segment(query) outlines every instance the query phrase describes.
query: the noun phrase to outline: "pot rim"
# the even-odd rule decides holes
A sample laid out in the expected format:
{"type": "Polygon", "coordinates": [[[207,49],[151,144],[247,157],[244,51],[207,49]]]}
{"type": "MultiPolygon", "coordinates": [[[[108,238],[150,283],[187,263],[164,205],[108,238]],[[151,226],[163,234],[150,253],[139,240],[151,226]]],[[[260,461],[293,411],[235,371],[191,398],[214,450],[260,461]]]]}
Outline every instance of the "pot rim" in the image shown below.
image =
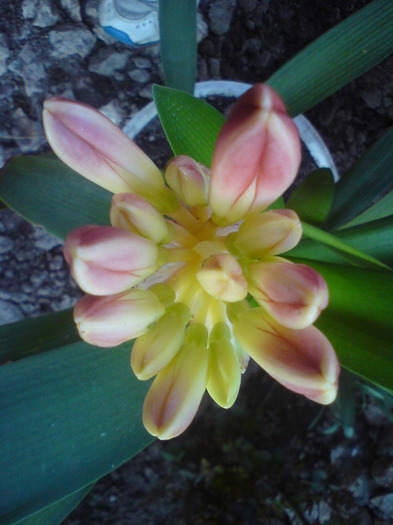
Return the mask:
{"type": "MultiPolygon", "coordinates": [[[[308,119],[304,115],[299,115],[293,119],[298,129],[302,141],[305,145],[316,164],[320,168],[328,168],[332,170],[335,183],[340,179],[339,174],[334,160],[324,141],[318,132],[308,119]]],[[[204,98],[210,96],[236,97],[240,96],[253,85],[241,82],[225,80],[209,80],[195,83],[195,96],[199,98],[204,98]]],[[[123,131],[133,140],[157,115],[157,111],[153,100],[134,115],[123,127],[123,131]]]]}

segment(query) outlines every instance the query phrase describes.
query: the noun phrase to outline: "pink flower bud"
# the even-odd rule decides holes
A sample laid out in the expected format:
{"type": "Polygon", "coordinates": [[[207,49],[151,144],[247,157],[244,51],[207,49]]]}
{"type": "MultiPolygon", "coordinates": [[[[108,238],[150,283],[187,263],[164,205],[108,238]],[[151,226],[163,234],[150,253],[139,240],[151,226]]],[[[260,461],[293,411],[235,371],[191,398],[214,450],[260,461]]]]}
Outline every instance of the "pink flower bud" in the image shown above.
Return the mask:
{"type": "Polygon", "coordinates": [[[139,336],[145,333],[151,323],[155,322],[164,314],[165,310],[155,294],[146,290],[131,290],[120,294],[103,297],[99,297],[88,295],[79,300],[74,309],[74,318],[81,338],[91,344],[103,347],[113,347],[139,336]]]}
{"type": "Polygon", "coordinates": [[[313,326],[298,330],[283,327],[271,318],[268,318],[261,308],[254,308],[243,314],[234,322],[233,327],[235,336],[241,345],[260,366],[270,375],[285,387],[310,399],[322,404],[329,404],[335,400],[338,386],[339,364],[333,348],[329,341],[318,329],[313,326]]]}
{"type": "Polygon", "coordinates": [[[176,193],[186,205],[194,207],[197,206],[203,206],[207,205],[208,188],[210,172],[208,168],[185,155],[181,155],[172,160],[166,169],[165,176],[168,184],[176,193]]]}
{"type": "Polygon", "coordinates": [[[168,228],[165,220],[161,213],[145,199],[134,194],[128,193],[122,193],[113,196],[110,213],[110,217],[112,226],[120,228],[137,233],[157,243],[163,241],[168,235],[168,228]]]}
{"type": "Polygon", "coordinates": [[[74,230],[67,236],[64,246],[64,256],[71,268],[71,273],[81,289],[87,293],[95,295],[107,295],[122,292],[135,285],[151,274],[157,269],[160,252],[156,244],[135,234],[122,229],[104,226],[84,226],[74,230]]]}
{"type": "Polygon", "coordinates": [[[320,313],[328,305],[328,289],[325,281],[321,275],[313,269],[303,264],[295,264],[288,262],[279,262],[273,261],[252,263],[247,267],[248,273],[249,291],[258,303],[265,308],[272,317],[282,325],[290,328],[299,329],[304,328],[314,323],[320,313]]]}
{"type": "Polygon", "coordinates": [[[207,341],[207,330],[205,326],[196,323],[189,326],[186,330],[185,340],[183,346],[173,360],[158,374],[149,390],[144,402],[143,417],[143,422],[148,432],[162,440],[175,437],[182,433],[191,423],[197,411],[206,388],[208,369],[208,355],[206,347],[207,341]]]}
{"type": "Polygon", "coordinates": [[[45,131],[48,141],[56,155],[65,163],[80,174],[93,182],[114,193],[133,192],[146,197],[150,201],[150,197],[154,199],[155,193],[159,193],[161,198],[167,201],[170,208],[174,203],[172,194],[165,186],[161,173],[154,163],[148,158],[142,150],[105,116],[90,106],[60,97],[54,97],[44,102],[43,120],[45,131]]]}
{"type": "Polygon", "coordinates": [[[301,146],[297,128],[286,112],[284,104],[277,93],[265,84],[256,84],[239,98],[218,137],[213,157],[209,199],[210,205],[216,215],[230,223],[236,222],[249,215],[254,214],[264,209],[278,198],[292,183],[297,173],[301,158],[301,146]]]}
{"type": "Polygon", "coordinates": [[[195,276],[205,291],[215,298],[223,301],[234,302],[244,299],[247,295],[247,282],[243,275],[241,267],[235,257],[228,253],[222,253],[213,255],[204,261],[201,268],[195,276]]]}
{"type": "Polygon", "coordinates": [[[296,213],[291,210],[285,209],[281,210],[272,210],[259,214],[244,221],[241,225],[238,232],[229,235],[227,245],[232,252],[234,250],[250,259],[256,260],[267,256],[276,255],[288,251],[296,246],[300,240],[302,235],[302,229],[300,221],[296,213]]]}

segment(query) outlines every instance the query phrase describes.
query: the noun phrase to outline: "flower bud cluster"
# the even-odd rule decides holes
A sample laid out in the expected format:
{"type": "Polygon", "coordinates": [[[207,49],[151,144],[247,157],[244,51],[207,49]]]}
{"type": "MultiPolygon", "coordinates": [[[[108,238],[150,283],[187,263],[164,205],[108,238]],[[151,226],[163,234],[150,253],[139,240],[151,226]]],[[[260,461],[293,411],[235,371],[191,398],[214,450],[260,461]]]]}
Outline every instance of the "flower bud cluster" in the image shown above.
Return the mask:
{"type": "Polygon", "coordinates": [[[47,136],[57,154],[82,175],[114,192],[110,213],[111,226],[85,226],[72,231],[65,241],[64,255],[78,284],[87,294],[75,306],[75,320],[81,337],[91,344],[108,347],[136,338],[131,355],[131,366],[138,379],[145,380],[155,377],[144,403],[143,419],[146,430],[162,439],[169,439],[182,433],[192,421],[205,391],[222,407],[229,408],[236,399],[249,356],[281,384],[320,403],[330,403],[336,396],[339,367],[333,348],[324,335],[312,325],[328,302],[328,291],[324,279],[310,267],[289,262],[279,255],[295,247],[302,235],[301,223],[295,213],[287,209],[264,211],[294,180],[300,161],[300,141],[295,127],[278,95],[266,85],[257,85],[240,98],[218,137],[211,170],[185,155],[172,159],[167,167],[164,180],[155,165],[107,119],[91,108],[58,98],[46,102],[44,115],[47,136]],[[252,309],[247,299],[251,295],[259,306],[252,309]]]}

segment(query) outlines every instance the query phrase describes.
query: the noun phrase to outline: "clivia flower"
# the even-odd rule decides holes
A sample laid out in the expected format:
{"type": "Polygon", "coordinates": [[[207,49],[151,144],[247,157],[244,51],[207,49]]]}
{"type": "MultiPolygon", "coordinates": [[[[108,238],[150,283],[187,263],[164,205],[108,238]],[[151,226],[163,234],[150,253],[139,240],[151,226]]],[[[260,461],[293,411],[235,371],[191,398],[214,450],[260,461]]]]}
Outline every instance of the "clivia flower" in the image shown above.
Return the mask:
{"type": "Polygon", "coordinates": [[[328,339],[312,325],[328,302],[328,291],[324,279],[310,267],[285,260],[280,255],[296,246],[302,235],[300,220],[291,209],[263,211],[290,186],[296,176],[301,158],[298,132],[279,96],[267,85],[257,84],[239,98],[218,137],[210,170],[184,154],[172,160],[166,168],[165,180],[153,162],[115,125],[93,108],[58,97],[45,101],[44,124],[48,140],[56,154],[72,168],[87,178],[114,193],[110,213],[111,226],[86,225],[71,232],[65,242],[64,253],[74,278],[87,294],[76,304],[74,317],[81,337],[89,343],[100,346],[115,346],[136,337],[131,357],[131,367],[138,378],[144,380],[155,377],[144,402],[143,421],[147,431],[161,439],[176,437],[188,427],[195,415],[205,391],[223,408],[231,407],[238,394],[241,376],[250,356],[269,374],[284,386],[322,404],[330,403],[336,398],[339,368],[335,353],[328,339]],[[252,309],[248,300],[251,295],[259,306],[252,309]]]}

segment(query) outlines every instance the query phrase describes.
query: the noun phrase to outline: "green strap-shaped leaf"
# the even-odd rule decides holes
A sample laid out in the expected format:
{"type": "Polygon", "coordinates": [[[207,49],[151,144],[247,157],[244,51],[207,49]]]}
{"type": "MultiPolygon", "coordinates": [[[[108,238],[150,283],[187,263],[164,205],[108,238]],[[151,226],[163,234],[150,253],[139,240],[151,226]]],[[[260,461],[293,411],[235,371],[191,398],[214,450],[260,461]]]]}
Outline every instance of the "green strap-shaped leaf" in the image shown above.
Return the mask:
{"type": "Polygon", "coordinates": [[[295,260],[311,266],[323,275],[328,285],[329,291],[329,306],[321,315],[316,324],[329,339],[333,345],[343,366],[355,373],[393,392],[393,275],[389,272],[371,270],[305,260],[295,260]]]}
{"type": "Polygon", "coordinates": [[[20,321],[0,327],[0,365],[11,361],[15,361],[36,354],[54,349],[80,340],[73,319],[73,313],[71,308],[63,311],[34,318],[20,321]]]}
{"type": "Polygon", "coordinates": [[[313,224],[319,224],[324,222],[327,217],[334,195],[335,187],[333,175],[331,170],[327,168],[322,168],[310,173],[295,190],[286,203],[286,207],[295,211],[303,221],[313,224]]]}
{"type": "Polygon", "coordinates": [[[98,348],[79,342],[0,367],[0,431],[2,447],[0,458],[0,524],[13,523],[22,519],[89,485],[127,460],[152,441],[142,425],[142,407],[149,383],[137,381],[130,368],[130,343],[111,349],[98,348]]]}
{"type": "MultiPolygon", "coordinates": [[[[356,224],[359,223],[355,218],[380,199],[393,184],[393,127],[388,132],[383,135],[352,167],[340,180],[337,184],[334,199],[327,224],[328,228],[336,228],[345,225],[351,221],[356,224]]],[[[367,215],[370,221],[381,217],[374,215],[367,215]]]]}
{"type": "Polygon", "coordinates": [[[346,224],[346,228],[360,225],[372,222],[377,220],[383,218],[393,215],[393,191],[390,191],[383,197],[364,212],[357,216],[353,220],[346,224]]]}
{"type": "Polygon", "coordinates": [[[89,224],[109,225],[109,211],[111,199],[111,193],[88,181],[69,168],[60,161],[44,156],[24,156],[22,157],[14,157],[4,168],[0,176],[0,196],[6,204],[32,223],[41,225],[50,233],[62,239],[74,228],[89,224]]]}
{"type": "Polygon", "coordinates": [[[216,140],[220,130],[225,121],[225,117],[221,113],[205,102],[180,91],[155,85],[153,89],[153,96],[161,123],[170,145],[176,156],[183,154],[190,156],[205,165],[210,166],[216,140]]]}
{"type": "Polygon", "coordinates": [[[393,370],[392,361],[393,349],[391,343],[382,332],[373,332],[374,327],[367,326],[359,322],[355,322],[351,316],[345,316],[339,315],[334,312],[326,311],[321,316],[316,325],[329,339],[335,349],[342,366],[354,373],[380,386],[393,394],[393,370]]]}
{"type": "Polygon", "coordinates": [[[94,487],[94,483],[71,494],[38,512],[18,522],[18,525],[57,525],[63,522],[63,521],[89,492],[94,487]]]}
{"type": "MultiPolygon", "coordinates": [[[[334,237],[340,240],[346,244],[390,266],[393,266],[393,215],[368,223],[346,229],[339,230],[334,232],[334,237]]],[[[343,264],[347,264],[351,259],[349,254],[345,255],[343,251],[335,250],[333,245],[322,244],[310,239],[305,239],[295,248],[285,255],[291,257],[301,257],[314,260],[343,264]]]]}
{"type": "MultiPolygon", "coordinates": [[[[389,270],[391,269],[389,267],[374,257],[365,252],[360,250],[345,242],[339,237],[325,231],[303,222],[302,227],[304,235],[309,238],[328,247],[353,264],[363,266],[374,268],[383,268],[389,270]]],[[[294,254],[290,252],[292,256],[294,254]]]]}
{"type": "Polygon", "coordinates": [[[371,68],[393,52],[393,2],[389,0],[375,0],[368,5],[321,36],[271,76],[268,81],[269,85],[279,92],[286,104],[289,113],[293,116],[303,113],[335,92],[371,68]]]}
{"type": "Polygon", "coordinates": [[[161,54],[161,59],[163,67],[165,82],[167,86],[188,92],[192,94],[194,90],[194,86],[196,75],[197,53],[196,12],[196,2],[188,0],[160,0],[159,5],[160,38],[161,54]]]}

